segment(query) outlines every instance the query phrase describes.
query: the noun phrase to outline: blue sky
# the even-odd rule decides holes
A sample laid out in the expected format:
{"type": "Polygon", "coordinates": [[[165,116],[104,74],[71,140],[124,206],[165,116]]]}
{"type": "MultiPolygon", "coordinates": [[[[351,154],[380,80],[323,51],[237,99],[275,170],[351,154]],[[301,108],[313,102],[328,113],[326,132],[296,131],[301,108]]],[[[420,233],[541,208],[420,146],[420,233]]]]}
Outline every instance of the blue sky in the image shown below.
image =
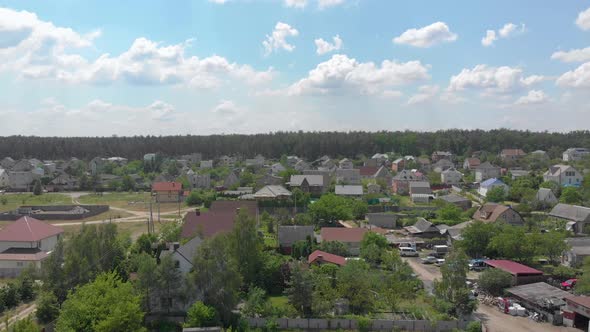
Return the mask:
{"type": "Polygon", "coordinates": [[[18,134],[83,136],[96,135],[255,133],[284,130],[433,130],[451,128],[507,128],[559,131],[587,129],[590,117],[590,1],[431,1],[311,0],[87,1],[18,1],[0,1],[0,87],[4,93],[0,103],[0,130],[3,135],[18,134]]]}

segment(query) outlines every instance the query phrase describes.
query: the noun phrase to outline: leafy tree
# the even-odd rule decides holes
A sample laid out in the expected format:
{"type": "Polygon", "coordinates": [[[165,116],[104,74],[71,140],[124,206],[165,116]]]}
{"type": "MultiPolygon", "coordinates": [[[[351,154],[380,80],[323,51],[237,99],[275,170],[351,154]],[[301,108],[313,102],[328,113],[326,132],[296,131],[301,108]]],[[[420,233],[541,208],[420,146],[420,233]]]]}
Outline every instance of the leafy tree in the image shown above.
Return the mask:
{"type": "Polygon", "coordinates": [[[480,221],[475,221],[463,229],[462,236],[462,240],[458,242],[458,246],[464,250],[469,256],[477,258],[487,255],[488,251],[488,247],[491,240],[500,230],[499,226],[493,223],[484,223],[480,221]]]}
{"type": "Polygon", "coordinates": [[[322,195],[322,197],[309,207],[309,212],[313,217],[317,221],[331,222],[339,220],[347,220],[353,218],[349,199],[330,193],[328,194],[322,195]]]}
{"type": "Polygon", "coordinates": [[[290,304],[293,305],[300,314],[305,317],[309,317],[312,312],[313,275],[311,271],[301,263],[292,263],[291,270],[291,275],[290,279],[287,283],[287,287],[285,293],[288,297],[290,304]]]}
{"type": "Polygon", "coordinates": [[[360,246],[360,256],[368,262],[373,265],[378,265],[381,263],[383,254],[387,249],[388,247],[387,239],[382,235],[372,232],[367,232],[364,236],[360,246]]]}
{"type": "Polygon", "coordinates": [[[497,252],[499,256],[508,259],[517,260],[523,262],[530,262],[536,253],[536,246],[532,237],[526,235],[524,229],[520,227],[505,225],[500,233],[494,235],[489,244],[489,247],[497,252]]]}
{"type": "Polygon", "coordinates": [[[347,264],[340,268],[337,274],[338,286],[337,285],[340,296],[347,299],[349,302],[351,312],[355,314],[362,314],[373,311],[376,301],[376,294],[372,287],[371,281],[372,277],[370,271],[369,266],[366,262],[359,260],[348,261],[347,264]]]}
{"type": "Polygon", "coordinates": [[[231,256],[227,247],[228,238],[227,235],[218,235],[203,242],[198,249],[193,261],[194,270],[192,273],[191,281],[195,288],[202,294],[204,303],[213,307],[217,311],[222,322],[229,323],[231,319],[232,311],[238,303],[238,292],[241,285],[241,277],[236,265],[238,264],[231,256]]]}
{"type": "Polygon", "coordinates": [[[291,256],[296,259],[305,258],[309,256],[312,252],[314,243],[313,243],[311,238],[309,237],[305,240],[296,241],[292,246],[291,249],[291,256]]]}
{"type": "Polygon", "coordinates": [[[262,314],[265,308],[266,300],[266,292],[261,288],[257,287],[253,287],[249,289],[249,290],[246,296],[244,307],[242,313],[249,317],[254,317],[258,316],[262,314]]]}
{"type": "Polygon", "coordinates": [[[266,211],[264,211],[260,216],[260,222],[261,224],[266,226],[267,230],[267,232],[271,234],[275,232],[275,222],[271,215],[266,211]]]}
{"type": "Polygon", "coordinates": [[[10,332],[38,332],[40,331],[40,327],[30,318],[32,317],[27,317],[21,320],[17,320],[8,330],[10,332]]]}
{"type": "Polygon", "coordinates": [[[37,179],[37,180],[34,181],[33,192],[33,194],[37,196],[41,195],[43,191],[42,186],[42,185],[41,181],[37,179]]]}
{"type": "Polygon", "coordinates": [[[547,233],[540,234],[539,239],[536,243],[538,249],[537,253],[541,255],[545,255],[553,265],[557,265],[562,254],[564,252],[568,249],[568,245],[565,241],[567,235],[563,232],[555,231],[551,231],[547,233]]]}
{"type": "Polygon", "coordinates": [[[41,272],[42,280],[44,281],[43,288],[55,295],[59,303],[63,302],[66,298],[69,285],[66,279],[66,275],[62,265],[64,261],[64,244],[62,239],[59,239],[51,255],[42,261],[41,272]]]}
{"type": "Polygon", "coordinates": [[[343,243],[339,241],[322,241],[318,248],[319,250],[333,254],[345,257],[348,256],[348,250],[347,246],[343,243]]]}
{"type": "Polygon", "coordinates": [[[141,309],[140,296],[136,295],[131,284],[127,282],[123,282],[115,272],[109,272],[98,275],[94,281],[80,287],[74,292],[70,291],[66,300],[63,304],[56,325],[56,331],[95,331],[99,332],[122,331],[146,331],[142,326],[143,316],[141,309]]]}
{"type": "Polygon", "coordinates": [[[215,308],[205,305],[202,301],[197,301],[191,305],[187,312],[186,322],[184,323],[184,327],[210,327],[218,325],[218,321],[217,314],[215,308]]]}
{"type": "MultiPolygon", "coordinates": [[[[165,305],[167,312],[170,312],[172,301],[182,299],[184,294],[181,289],[182,281],[182,277],[179,269],[176,268],[175,262],[171,255],[165,255],[160,261],[155,270],[155,280],[160,296],[170,300],[165,305]]],[[[148,265],[147,268],[151,268],[148,265]]]]}
{"type": "Polygon", "coordinates": [[[182,224],[177,221],[172,222],[167,222],[162,224],[160,228],[159,235],[160,239],[165,242],[176,242],[180,241],[182,228],[182,224]]]}
{"type": "Polygon", "coordinates": [[[435,294],[440,298],[452,304],[451,313],[458,317],[464,315],[468,315],[475,310],[477,303],[469,298],[469,291],[466,286],[468,267],[468,258],[462,250],[458,249],[453,249],[447,256],[445,262],[441,267],[442,281],[435,280],[434,284],[435,294]]]}
{"type": "Polygon", "coordinates": [[[259,275],[263,263],[262,256],[263,240],[258,233],[255,219],[250,217],[245,210],[241,210],[238,215],[232,230],[229,234],[229,246],[231,255],[237,264],[238,270],[243,279],[245,285],[259,285],[259,275]]]}
{"type": "Polygon", "coordinates": [[[39,322],[43,324],[46,324],[54,320],[59,314],[59,305],[57,297],[51,292],[43,291],[39,296],[36,303],[37,304],[36,317],[39,322]]]}
{"type": "Polygon", "coordinates": [[[11,308],[15,307],[19,304],[20,300],[19,295],[18,288],[16,284],[12,282],[9,282],[9,283],[5,285],[0,289],[0,293],[2,301],[7,308],[11,308]]]}
{"type": "Polygon", "coordinates": [[[17,289],[19,294],[18,295],[21,300],[25,302],[32,300],[35,296],[35,291],[33,282],[33,278],[30,272],[27,270],[20,275],[17,281],[18,283],[17,289]]]}
{"type": "Polygon", "coordinates": [[[486,197],[487,201],[494,202],[502,202],[505,200],[506,196],[505,192],[503,187],[499,186],[498,186],[491,189],[486,193],[486,197]]]}
{"type": "Polygon", "coordinates": [[[352,200],[349,202],[350,206],[352,217],[358,220],[360,219],[364,220],[365,216],[368,211],[368,205],[366,201],[362,200],[352,200]]]}
{"type": "Polygon", "coordinates": [[[579,295],[590,295],[590,257],[586,257],[583,264],[582,269],[582,274],[578,279],[576,286],[574,289],[574,292],[579,295]]]}
{"type": "Polygon", "coordinates": [[[568,204],[578,204],[582,201],[582,196],[580,192],[577,188],[573,187],[567,187],[562,190],[562,192],[560,198],[560,202],[568,204]]]}
{"type": "Polygon", "coordinates": [[[461,219],[462,211],[459,207],[454,204],[445,204],[442,208],[437,211],[437,215],[440,220],[449,221],[458,221],[461,219]]]}
{"type": "Polygon", "coordinates": [[[158,279],[156,274],[157,266],[156,259],[144,252],[142,252],[133,257],[137,273],[137,282],[133,285],[135,285],[140,294],[142,294],[143,306],[146,312],[151,313],[151,293],[156,290],[158,286],[158,279]]]}
{"type": "Polygon", "coordinates": [[[273,295],[278,295],[283,293],[288,275],[289,271],[288,261],[290,260],[288,256],[282,255],[273,251],[265,251],[263,254],[263,264],[261,274],[262,277],[261,284],[268,294],[273,295]]]}
{"type": "Polygon", "coordinates": [[[480,276],[478,283],[481,288],[487,292],[495,296],[500,296],[505,288],[511,287],[512,277],[509,273],[499,269],[485,269],[480,276]]]}
{"type": "Polygon", "coordinates": [[[544,188],[551,189],[553,193],[556,197],[559,197],[561,194],[561,186],[557,183],[553,181],[544,181],[546,182],[542,182],[539,186],[540,188],[544,188]]]}

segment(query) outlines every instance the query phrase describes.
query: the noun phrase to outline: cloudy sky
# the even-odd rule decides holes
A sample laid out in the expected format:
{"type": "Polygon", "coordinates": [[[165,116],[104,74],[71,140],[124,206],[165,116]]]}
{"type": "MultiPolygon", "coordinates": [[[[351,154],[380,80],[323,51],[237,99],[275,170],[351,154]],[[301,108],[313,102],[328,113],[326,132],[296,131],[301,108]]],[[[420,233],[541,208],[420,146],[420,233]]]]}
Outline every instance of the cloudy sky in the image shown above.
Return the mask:
{"type": "Polygon", "coordinates": [[[8,1],[0,0],[0,135],[81,136],[248,133],[288,130],[433,130],[451,128],[504,128],[562,131],[590,128],[590,1],[541,1],[536,0],[456,1],[299,0],[91,1],[8,1]]]}

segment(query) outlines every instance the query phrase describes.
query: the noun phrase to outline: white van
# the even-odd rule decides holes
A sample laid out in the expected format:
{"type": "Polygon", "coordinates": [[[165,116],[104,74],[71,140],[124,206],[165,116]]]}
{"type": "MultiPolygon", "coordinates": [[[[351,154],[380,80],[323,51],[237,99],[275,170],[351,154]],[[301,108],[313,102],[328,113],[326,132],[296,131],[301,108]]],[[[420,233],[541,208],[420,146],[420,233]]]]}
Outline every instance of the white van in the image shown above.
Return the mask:
{"type": "Polygon", "coordinates": [[[415,248],[408,247],[401,247],[399,248],[400,252],[400,256],[405,257],[418,257],[419,255],[415,248]]]}

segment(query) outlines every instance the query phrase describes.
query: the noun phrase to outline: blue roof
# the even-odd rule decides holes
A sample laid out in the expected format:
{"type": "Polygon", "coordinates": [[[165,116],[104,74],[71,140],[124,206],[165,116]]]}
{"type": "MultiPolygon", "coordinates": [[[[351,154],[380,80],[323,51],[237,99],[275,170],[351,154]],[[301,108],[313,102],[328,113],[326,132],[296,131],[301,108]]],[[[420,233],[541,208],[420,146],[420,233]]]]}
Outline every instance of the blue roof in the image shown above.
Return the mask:
{"type": "Polygon", "coordinates": [[[502,181],[496,178],[491,178],[484,181],[479,185],[482,187],[488,187],[492,185],[495,185],[504,184],[502,181]]]}

